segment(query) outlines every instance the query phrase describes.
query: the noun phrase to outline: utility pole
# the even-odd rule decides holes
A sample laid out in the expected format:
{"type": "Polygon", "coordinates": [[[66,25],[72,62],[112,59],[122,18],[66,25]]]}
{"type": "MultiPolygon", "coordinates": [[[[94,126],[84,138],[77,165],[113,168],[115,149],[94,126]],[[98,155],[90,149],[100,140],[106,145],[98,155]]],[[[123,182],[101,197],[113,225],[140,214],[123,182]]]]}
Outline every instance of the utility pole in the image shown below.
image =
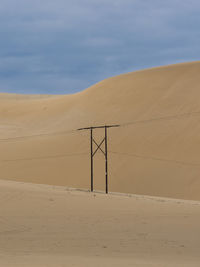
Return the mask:
{"type": "Polygon", "coordinates": [[[90,152],[91,170],[91,192],[93,192],[94,186],[94,181],[93,164],[93,159],[97,151],[99,150],[104,154],[105,160],[105,193],[108,194],[108,131],[107,133],[108,128],[119,127],[121,126],[119,125],[107,125],[103,126],[98,126],[82,128],[76,129],[79,130],[90,130],[90,152]],[[99,144],[96,142],[93,136],[93,130],[96,129],[100,129],[104,128],[104,137],[99,144]],[[96,148],[93,152],[93,144],[97,145],[96,146],[96,148]],[[105,146],[104,149],[102,148],[103,142],[105,146]]]}

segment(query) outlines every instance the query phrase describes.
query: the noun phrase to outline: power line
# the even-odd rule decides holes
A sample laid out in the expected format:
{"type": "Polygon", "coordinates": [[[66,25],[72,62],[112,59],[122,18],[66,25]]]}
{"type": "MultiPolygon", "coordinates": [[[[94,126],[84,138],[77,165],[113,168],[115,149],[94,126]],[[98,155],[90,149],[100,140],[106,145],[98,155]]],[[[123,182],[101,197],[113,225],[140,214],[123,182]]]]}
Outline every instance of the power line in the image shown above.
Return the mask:
{"type": "Polygon", "coordinates": [[[44,133],[31,135],[19,136],[7,138],[4,138],[0,139],[0,142],[5,142],[14,140],[21,141],[19,140],[23,139],[21,140],[26,139],[37,137],[48,136],[63,135],[71,133],[76,132],[75,130],[70,130],[68,131],[53,132],[51,133],[44,133]]]}
{"type": "Polygon", "coordinates": [[[175,160],[167,159],[156,157],[154,157],[136,154],[123,153],[119,152],[109,151],[109,153],[114,154],[116,154],[121,155],[134,157],[139,158],[149,159],[159,161],[168,162],[176,164],[186,165],[191,166],[200,166],[200,163],[187,162],[183,161],[175,160]]]}
{"type": "MultiPolygon", "coordinates": [[[[120,125],[115,125],[113,126],[121,127],[126,126],[143,123],[148,123],[156,121],[165,120],[177,119],[181,119],[182,117],[186,117],[191,116],[200,115],[200,111],[196,111],[198,112],[192,112],[179,114],[167,116],[160,117],[156,117],[142,120],[137,120],[119,124],[120,125]]],[[[68,131],[64,131],[49,133],[44,133],[31,135],[19,136],[7,138],[4,138],[0,139],[0,142],[4,142],[8,141],[17,140],[19,141],[25,139],[37,137],[48,136],[60,135],[64,134],[73,133],[77,132],[77,129],[73,129],[68,131]]],[[[90,127],[86,127],[88,128],[81,128],[78,130],[88,129],[92,128],[90,127]]],[[[101,126],[97,128],[102,128],[105,126],[101,126]]],[[[96,128],[98,127],[93,127],[96,128]]]]}
{"type": "Polygon", "coordinates": [[[166,116],[160,117],[151,118],[142,120],[137,120],[124,123],[120,124],[120,126],[127,126],[137,124],[144,123],[148,123],[156,121],[166,120],[177,119],[181,119],[182,117],[186,117],[191,116],[200,115],[200,111],[196,111],[198,112],[192,112],[179,114],[166,116]]]}
{"type": "Polygon", "coordinates": [[[88,153],[86,152],[82,152],[84,153],[80,153],[64,154],[58,155],[42,156],[38,157],[26,158],[10,159],[0,160],[0,162],[10,162],[25,161],[29,161],[43,159],[58,158],[71,157],[75,156],[88,155],[88,153]]]}

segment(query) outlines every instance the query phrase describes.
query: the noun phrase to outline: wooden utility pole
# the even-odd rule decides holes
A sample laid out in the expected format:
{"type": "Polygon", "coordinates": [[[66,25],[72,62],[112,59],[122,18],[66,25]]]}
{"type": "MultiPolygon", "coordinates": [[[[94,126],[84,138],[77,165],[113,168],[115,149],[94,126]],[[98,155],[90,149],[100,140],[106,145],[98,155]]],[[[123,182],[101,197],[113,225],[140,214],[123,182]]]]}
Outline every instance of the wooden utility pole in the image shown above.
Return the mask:
{"type": "Polygon", "coordinates": [[[104,154],[105,160],[105,193],[108,194],[108,134],[107,129],[109,128],[118,127],[121,125],[107,125],[103,126],[98,126],[82,128],[76,129],[79,130],[90,130],[90,148],[91,172],[91,192],[93,192],[94,186],[93,163],[93,159],[97,151],[99,150],[104,154]],[[101,129],[99,128],[104,128],[105,132],[104,133],[104,137],[99,144],[96,142],[93,136],[93,130],[96,129],[101,129]],[[93,151],[93,144],[97,145],[96,146],[96,150],[93,151]],[[104,150],[102,147],[103,142],[105,145],[104,150]]]}

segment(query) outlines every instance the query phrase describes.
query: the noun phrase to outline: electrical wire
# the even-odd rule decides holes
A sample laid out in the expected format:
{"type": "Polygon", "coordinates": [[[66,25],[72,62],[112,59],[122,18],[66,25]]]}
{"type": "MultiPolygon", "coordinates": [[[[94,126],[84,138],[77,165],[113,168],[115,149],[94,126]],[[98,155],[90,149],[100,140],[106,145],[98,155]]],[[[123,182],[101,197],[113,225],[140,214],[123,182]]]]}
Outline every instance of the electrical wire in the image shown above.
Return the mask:
{"type": "Polygon", "coordinates": [[[5,142],[14,140],[19,141],[25,139],[27,139],[37,137],[49,136],[62,135],[73,133],[78,132],[75,130],[71,130],[67,131],[54,132],[50,133],[45,133],[30,135],[20,136],[5,138],[0,139],[0,142],[5,142]]]}
{"type": "Polygon", "coordinates": [[[177,164],[192,166],[200,166],[200,163],[188,162],[176,160],[167,159],[156,157],[154,157],[136,154],[123,153],[119,152],[109,151],[109,153],[114,154],[116,154],[121,155],[134,157],[139,158],[149,159],[159,161],[167,162],[177,164]]]}
{"type": "Polygon", "coordinates": [[[198,115],[200,115],[200,111],[195,111],[197,112],[192,112],[179,114],[166,116],[160,117],[141,120],[137,120],[133,121],[120,124],[120,126],[126,126],[143,123],[148,123],[152,122],[165,120],[180,119],[186,117],[198,115]]]}
{"type": "Polygon", "coordinates": [[[41,156],[39,157],[26,158],[10,159],[0,160],[0,164],[2,162],[10,162],[25,161],[29,161],[42,159],[61,158],[70,157],[77,156],[88,155],[88,152],[84,152],[82,153],[63,154],[59,155],[41,156]]]}
{"type": "MultiPolygon", "coordinates": [[[[132,125],[136,124],[140,124],[153,122],[158,121],[176,119],[180,119],[184,117],[199,115],[200,115],[200,111],[195,111],[197,112],[192,112],[179,114],[167,116],[151,118],[142,120],[137,120],[119,124],[120,127],[132,125]]],[[[73,133],[77,132],[77,129],[72,129],[74,130],[55,132],[49,133],[45,133],[30,135],[20,136],[5,138],[0,139],[0,142],[3,142],[15,140],[19,141],[25,139],[37,137],[47,136],[62,135],[66,134],[73,133]]]]}

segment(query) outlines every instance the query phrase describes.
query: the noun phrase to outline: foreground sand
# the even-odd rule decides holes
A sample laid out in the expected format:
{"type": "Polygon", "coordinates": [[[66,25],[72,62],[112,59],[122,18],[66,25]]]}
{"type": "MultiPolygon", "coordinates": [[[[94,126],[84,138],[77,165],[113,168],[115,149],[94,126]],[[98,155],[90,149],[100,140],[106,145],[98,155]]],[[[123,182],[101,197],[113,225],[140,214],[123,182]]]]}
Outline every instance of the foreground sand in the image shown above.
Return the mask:
{"type": "Polygon", "coordinates": [[[92,194],[88,192],[71,190],[64,187],[32,184],[0,180],[0,201],[1,205],[0,224],[0,266],[21,266],[40,267],[76,266],[84,267],[97,266],[150,266],[154,267],[173,266],[200,266],[200,256],[199,252],[200,246],[200,202],[131,195],[106,195],[98,193],[92,194]]]}

